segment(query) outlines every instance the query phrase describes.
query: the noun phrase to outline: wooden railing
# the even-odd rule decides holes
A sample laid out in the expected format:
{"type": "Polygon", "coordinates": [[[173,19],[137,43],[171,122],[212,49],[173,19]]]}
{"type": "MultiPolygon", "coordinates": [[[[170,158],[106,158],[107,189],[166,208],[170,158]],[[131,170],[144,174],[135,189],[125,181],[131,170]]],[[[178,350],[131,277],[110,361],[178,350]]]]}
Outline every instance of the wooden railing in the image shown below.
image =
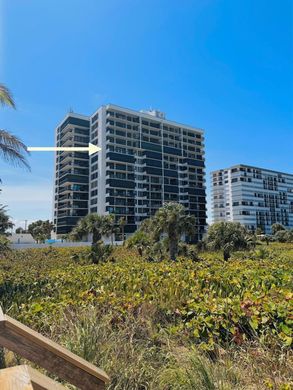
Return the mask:
{"type": "MultiPolygon", "coordinates": [[[[83,390],[104,390],[109,378],[104,371],[67,350],[56,343],[34,331],[26,326],[4,314],[0,307],[0,345],[45,369],[49,372],[83,390]]],[[[51,379],[26,365],[23,365],[0,370],[0,389],[3,390],[59,390],[66,388],[51,379]]]]}

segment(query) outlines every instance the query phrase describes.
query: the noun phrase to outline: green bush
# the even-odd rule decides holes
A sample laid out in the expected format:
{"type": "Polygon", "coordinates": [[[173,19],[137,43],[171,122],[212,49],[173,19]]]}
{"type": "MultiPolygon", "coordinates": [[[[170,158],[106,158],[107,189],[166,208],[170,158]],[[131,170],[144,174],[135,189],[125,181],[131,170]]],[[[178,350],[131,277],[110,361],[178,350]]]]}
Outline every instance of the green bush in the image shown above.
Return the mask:
{"type": "Polygon", "coordinates": [[[293,230],[280,230],[276,232],[274,236],[275,241],[277,241],[283,243],[289,243],[293,242],[293,230]]]}
{"type": "Polygon", "coordinates": [[[7,236],[1,235],[0,236],[0,256],[3,256],[6,252],[10,250],[10,241],[5,237],[7,236]]]}

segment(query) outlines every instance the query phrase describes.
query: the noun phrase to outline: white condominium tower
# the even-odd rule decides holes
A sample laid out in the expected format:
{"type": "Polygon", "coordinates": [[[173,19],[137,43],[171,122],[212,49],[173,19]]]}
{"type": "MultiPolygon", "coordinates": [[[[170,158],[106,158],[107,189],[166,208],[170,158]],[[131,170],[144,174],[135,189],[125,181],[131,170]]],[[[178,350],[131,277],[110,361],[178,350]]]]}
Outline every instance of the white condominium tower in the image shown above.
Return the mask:
{"type": "MultiPolygon", "coordinates": [[[[58,209],[62,209],[62,216],[64,223],[72,221],[76,222],[79,217],[79,203],[73,200],[77,196],[75,190],[84,188],[83,197],[88,190],[88,213],[109,214],[115,214],[117,222],[122,216],[126,218],[125,235],[133,233],[144,219],[153,215],[165,202],[172,201],[184,204],[187,213],[194,215],[196,219],[195,231],[197,240],[201,239],[205,229],[206,218],[205,170],[204,147],[204,135],[202,130],[167,120],[164,114],[156,110],[146,111],[136,111],[110,104],[100,107],[89,119],[88,139],[84,137],[83,142],[88,141],[100,147],[101,151],[89,157],[89,170],[86,184],[83,178],[74,176],[82,171],[75,166],[80,155],[76,156],[66,157],[68,152],[61,152],[57,158],[56,166],[58,167],[58,160],[62,162],[62,176],[56,177],[61,168],[56,170],[55,203],[55,225],[57,234],[71,230],[73,224],[60,226],[58,220],[58,209]],[[69,198],[66,205],[60,203],[60,185],[62,185],[61,200],[67,194],[69,198]],[[66,172],[69,166],[72,171],[69,183],[66,172]],[[65,166],[68,160],[71,164],[65,166]],[[84,187],[87,183],[88,188],[84,187]]],[[[65,134],[68,130],[74,133],[81,130],[69,120],[69,124],[65,128],[63,122],[57,129],[62,141],[68,137],[75,141],[77,134],[72,138],[65,134]]],[[[82,164],[87,164],[85,155],[82,164]]],[[[82,168],[84,174],[86,170],[82,168]]]]}
{"type": "Polygon", "coordinates": [[[230,221],[239,222],[247,228],[253,231],[259,228],[266,234],[270,234],[272,224],[279,223],[283,225],[287,228],[293,228],[293,174],[279,172],[261,168],[240,164],[228,168],[215,171],[211,173],[212,217],[213,222],[224,221],[230,221]]]}

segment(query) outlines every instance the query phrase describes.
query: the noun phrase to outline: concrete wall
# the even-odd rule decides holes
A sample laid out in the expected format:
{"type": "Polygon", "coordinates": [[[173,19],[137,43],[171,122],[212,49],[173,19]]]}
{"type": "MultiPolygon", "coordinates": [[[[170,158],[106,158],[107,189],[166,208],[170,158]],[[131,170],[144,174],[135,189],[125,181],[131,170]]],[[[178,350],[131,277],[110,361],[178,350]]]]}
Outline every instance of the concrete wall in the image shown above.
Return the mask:
{"type": "Polygon", "coordinates": [[[41,244],[35,244],[37,243],[31,244],[12,244],[9,246],[13,249],[20,249],[39,248],[43,248],[54,247],[58,248],[65,247],[76,247],[89,246],[92,244],[89,242],[56,242],[58,243],[48,244],[49,243],[41,244]]]}
{"type": "MultiPolygon", "coordinates": [[[[78,247],[91,246],[91,242],[57,242],[55,243],[50,243],[52,244],[47,243],[41,244],[32,243],[28,244],[12,244],[10,245],[11,249],[15,249],[18,250],[22,249],[39,248],[46,248],[51,247],[55,248],[70,247],[78,247]]],[[[121,241],[116,241],[112,244],[117,245],[121,245],[124,243],[121,241]]],[[[104,240],[104,244],[110,244],[112,243],[108,240],[104,240]]]]}

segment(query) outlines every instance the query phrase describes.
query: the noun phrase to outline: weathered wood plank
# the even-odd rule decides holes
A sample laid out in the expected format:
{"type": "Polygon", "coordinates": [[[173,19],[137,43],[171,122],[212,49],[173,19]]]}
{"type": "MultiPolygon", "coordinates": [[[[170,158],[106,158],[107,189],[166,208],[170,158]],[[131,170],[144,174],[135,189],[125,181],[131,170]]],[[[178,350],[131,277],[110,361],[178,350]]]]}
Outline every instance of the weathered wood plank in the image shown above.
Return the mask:
{"type": "Polygon", "coordinates": [[[105,372],[91,364],[52,341],[27,327],[19,322],[0,312],[0,345],[1,345],[14,352],[54,374],[60,378],[69,382],[82,390],[101,390],[105,388],[105,383],[109,382],[109,378],[105,372]]]}
{"type": "Polygon", "coordinates": [[[3,390],[65,390],[65,387],[51,379],[40,373],[36,370],[26,365],[22,365],[20,366],[13,367],[0,370],[0,389],[3,390]]]}

